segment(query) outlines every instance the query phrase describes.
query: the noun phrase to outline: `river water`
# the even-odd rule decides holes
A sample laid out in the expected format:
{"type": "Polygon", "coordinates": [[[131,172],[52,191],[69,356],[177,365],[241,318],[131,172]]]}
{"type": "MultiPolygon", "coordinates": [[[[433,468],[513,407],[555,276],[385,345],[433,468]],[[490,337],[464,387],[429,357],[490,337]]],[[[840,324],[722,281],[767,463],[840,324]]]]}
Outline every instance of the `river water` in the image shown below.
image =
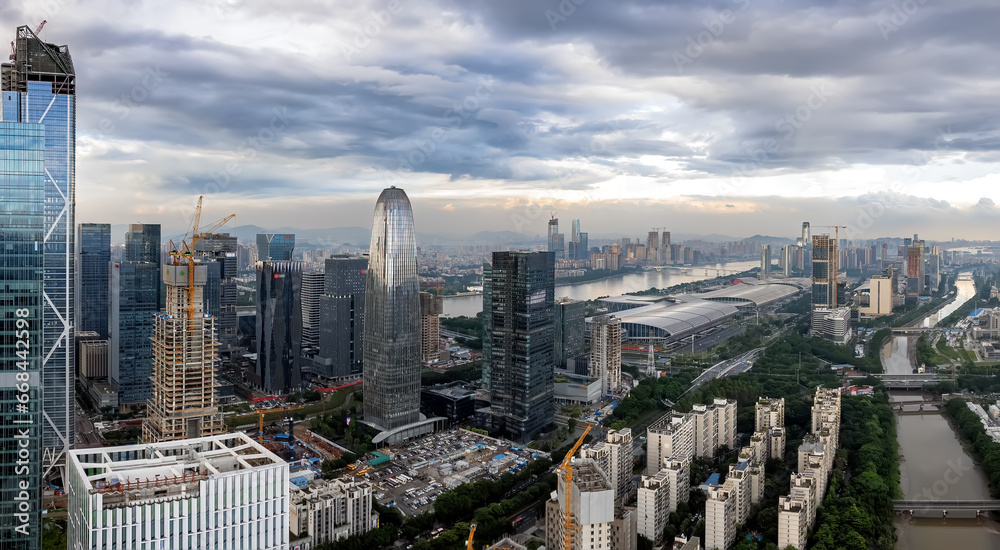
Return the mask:
{"type": "MultiPolygon", "coordinates": [[[[906,499],[953,500],[989,499],[988,479],[981,469],[973,464],[971,457],[966,453],[951,426],[941,414],[931,410],[925,415],[897,415],[897,428],[901,457],[901,487],[906,499]]],[[[917,513],[915,518],[905,515],[897,516],[896,526],[899,539],[896,545],[896,550],[927,550],[947,548],[962,549],[1000,549],[1000,526],[985,517],[974,518],[972,512],[951,511],[946,519],[929,512],[917,513]]],[[[895,337],[883,349],[883,365],[887,374],[906,374],[912,372],[910,355],[912,338],[895,337]]],[[[959,279],[957,285],[959,290],[957,298],[938,313],[925,320],[925,326],[935,326],[937,322],[972,297],[975,288],[969,277],[959,279]]],[[[892,402],[904,405],[905,410],[915,410],[916,406],[905,407],[906,401],[921,401],[923,396],[912,392],[898,391],[891,394],[892,402]]]]}
{"type": "MultiPolygon", "coordinates": [[[[753,261],[720,263],[706,266],[685,267],[681,270],[673,269],[666,269],[658,271],[644,271],[588,282],[557,286],[555,290],[555,298],[566,297],[577,300],[591,300],[606,296],[617,296],[622,294],[655,288],[666,288],[671,286],[714,278],[717,270],[742,272],[759,266],[759,262],[753,261]]],[[[448,316],[474,316],[482,310],[482,294],[454,296],[443,296],[443,313],[448,316]]]]}

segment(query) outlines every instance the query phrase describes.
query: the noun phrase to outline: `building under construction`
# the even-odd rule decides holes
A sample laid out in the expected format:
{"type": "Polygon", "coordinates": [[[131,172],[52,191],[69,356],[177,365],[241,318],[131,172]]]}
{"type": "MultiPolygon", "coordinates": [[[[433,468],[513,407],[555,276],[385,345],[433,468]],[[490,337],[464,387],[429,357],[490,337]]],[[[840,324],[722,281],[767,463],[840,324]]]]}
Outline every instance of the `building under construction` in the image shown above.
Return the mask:
{"type": "Polygon", "coordinates": [[[185,259],[172,258],[177,265],[163,265],[162,275],[166,288],[166,310],[156,315],[153,343],[153,396],[148,405],[148,416],[143,425],[143,439],[146,443],[178,440],[220,434],[225,431],[222,416],[217,407],[215,358],[218,346],[215,335],[215,318],[203,311],[203,291],[209,271],[205,265],[190,263],[185,259]]]}

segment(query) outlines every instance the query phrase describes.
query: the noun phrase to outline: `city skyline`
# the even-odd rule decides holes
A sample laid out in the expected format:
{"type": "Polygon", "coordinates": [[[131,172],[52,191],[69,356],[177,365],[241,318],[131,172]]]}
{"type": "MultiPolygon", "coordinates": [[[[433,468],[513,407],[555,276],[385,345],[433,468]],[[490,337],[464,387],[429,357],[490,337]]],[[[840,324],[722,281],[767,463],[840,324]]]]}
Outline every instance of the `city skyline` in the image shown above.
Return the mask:
{"type": "Polygon", "coordinates": [[[997,7],[924,4],[901,25],[886,22],[892,11],[879,5],[793,7],[776,3],[722,2],[706,10],[693,3],[619,10],[595,3],[560,16],[557,4],[453,5],[443,0],[389,10],[386,2],[340,4],[316,2],[287,9],[224,1],[209,5],[137,5],[127,9],[109,1],[98,9],[60,3],[45,12],[22,0],[0,10],[0,22],[34,25],[47,18],[41,37],[74,44],[74,59],[90,68],[80,79],[80,221],[130,223],[161,212],[163,226],[184,228],[191,194],[207,194],[223,208],[284,225],[294,222],[319,226],[332,215],[363,226],[363,208],[388,184],[404,185],[425,213],[424,231],[459,233],[472,219],[489,229],[543,233],[547,210],[572,211],[596,233],[608,231],[601,219],[653,217],[658,208],[693,211],[690,223],[680,219],[675,231],[707,220],[722,230],[759,223],[763,232],[774,233],[776,215],[811,209],[820,198],[855,220],[858,206],[893,210],[877,218],[877,234],[890,234],[910,216],[926,216],[929,238],[985,235],[982,222],[996,217],[996,142],[991,129],[993,76],[962,61],[970,52],[988,49],[997,38],[983,27],[997,7]],[[967,49],[925,51],[917,46],[929,38],[956,42],[967,49]],[[282,86],[274,84],[261,66],[280,67],[282,86]],[[813,38],[844,21],[828,42],[813,38]],[[935,23],[945,15],[962,24],[935,23]],[[246,141],[262,133],[266,144],[246,141]],[[719,19],[729,8],[731,23],[719,19]],[[633,55],[640,42],[646,55],[633,55]],[[457,119],[447,114],[458,103],[457,119]],[[96,219],[111,211],[116,219],[96,219]]]}

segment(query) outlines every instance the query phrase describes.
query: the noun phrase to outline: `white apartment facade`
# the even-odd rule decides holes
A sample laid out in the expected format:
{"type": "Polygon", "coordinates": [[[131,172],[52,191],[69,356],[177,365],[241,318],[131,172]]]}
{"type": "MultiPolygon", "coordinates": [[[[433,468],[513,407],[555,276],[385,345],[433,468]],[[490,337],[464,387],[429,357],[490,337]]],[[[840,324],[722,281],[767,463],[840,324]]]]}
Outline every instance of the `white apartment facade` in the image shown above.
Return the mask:
{"type": "Polygon", "coordinates": [[[370,483],[350,480],[319,480],[302,489],[292,488],[291,495],[290,524],[292,533],[298,537],[311,537],[313,544],[319,544],[365,533],[374,527],[374,518],[378,516],[372,512],[372,487],[370,483]]]}
{"type": "Polygon", "coordinates": [[[68,536],[70,550],[162,550],[286,550],[289,540],[289,465],[242,432],[175,441],[69,451],[67,467],[67,489],[69,501],[68,536]]]}

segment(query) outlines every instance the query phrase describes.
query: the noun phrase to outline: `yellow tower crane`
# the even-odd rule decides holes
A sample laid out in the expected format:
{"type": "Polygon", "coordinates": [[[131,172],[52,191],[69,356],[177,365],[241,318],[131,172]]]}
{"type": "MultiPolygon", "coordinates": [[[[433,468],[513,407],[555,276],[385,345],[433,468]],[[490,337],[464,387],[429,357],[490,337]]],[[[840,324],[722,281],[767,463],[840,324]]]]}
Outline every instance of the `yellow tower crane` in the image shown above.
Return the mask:
{"type": "Polygon", "coordinates": [[[466,548],[466,550],[473,550],[473,540],[474,534],[477,526],[475,523],[471,523],[466,548]]]}
{"type": "Polygon", "coordinates": [[[233,218],[235,214],[229,215],[215,222],[211,223],[207,229],[200,226],[203,196],[199,196],[192,222],[191,227],[179,243],[175,243],[171,239],[169,255],[173,266],[186,264],[188,268],[186,272],[187,280],[187,304],[186,311],[188,321],[193,320],[195,311],[194,300],[195,294],[194,290],[195,284],[194,274],[196,261],[195,250],[198,243],[233,218]]]}
{"type": "Polygon", "coordinates": [[[580,526],[573,524],[571,503],[572,497],[572,483],[573,479],[572,466],[572,459],[581,446],[594,424],[587,424],[583,433],[571,449],[566,455],[560,467],[562,478],[564,482],[565,492],[564,529],[564,545],[563,550],[571,550],[571,546],[572,540],[571,531],[575,529],[580,529],[580,526]]]}

